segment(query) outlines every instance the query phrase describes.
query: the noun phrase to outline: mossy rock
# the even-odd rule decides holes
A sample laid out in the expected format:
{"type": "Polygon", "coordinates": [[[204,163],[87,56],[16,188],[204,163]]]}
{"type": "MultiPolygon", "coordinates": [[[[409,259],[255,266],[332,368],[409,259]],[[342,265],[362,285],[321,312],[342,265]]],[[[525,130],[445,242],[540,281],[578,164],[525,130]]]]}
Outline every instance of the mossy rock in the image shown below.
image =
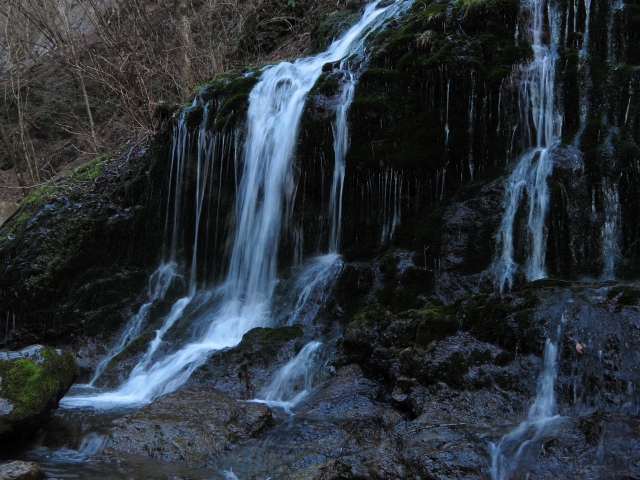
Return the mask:
{"type": "Polygon", "coordinates": [[[311,33],[311,38],[312,52],[320,52],[326,49],[340,34],[348,29],[351,25],[355,24],[358,18],[358,13],[348,8],[335,11],[326,16],[325,19],[316,26],[311,33]]]}
{"type": "Polygon", "coordinates": [[[431,307],[426,309],[418,311],[419,315],[423,318],[417,329],[416,336],[416,343],[425,346],[434,341],[441,340],[455,334],[458,330],[459,326],[459,322],[447,307],[431,307]]]}
{"type": "Polygon", "coordinates": [[[184,120],[188,128],[192,129],[197,127],[201,124],[204,114],[204,110],[202,106],[195,106],[189,107],[185,110],[184,116],[184,120]]]}
{"type": "Polygon", "coordinates": [[[68,352],[49,349],[39,346],[33,346],[18,352],[8,352],[0,357],[0,441],[31,433],[39,428],[49,417],[51,413],[78,375],[79,371],[74,356],[68,352]]]}
{"type": "Polygon", "coordinates": [[[363,325],[376,325],[389,320],[391,316],[389,312],[379,303],[376,303],[371,305],[367,306],[361,310],[354,316],[353,321],[363,325]]]}
{"type": "Polygon", "coordinates": [[[346,326],[344,330],[343,340],[346,349],[357,356],[366,356],[373,349],[376,342],[380,337],[382,331],[388,327],[393,318],[392,314],[385,309],[382,305],[376,303],[365,307],[361,310],[353,317],[353,321],[346,326]]]}
{"type": "Polygon", "coordinates": [[[0,301],[4,310],[15,313],[18,327],[33,332],[33,337],[26,342],[18,338],[8,345],[15,349],[37,342],[44,332],[61,336],[73,331],[89,335],[100,333],[110,335],[120,327],[145,284],[151,269],[157,264],[158,245],[162,237],[157,233],[165,222],[159,204],[164,201],[161,190],[150,199],[152,177],[165,178],[163,166],[156,161],[166,146],[160,140],[153,146],[122,147],[98,157],[34,191],[22,201],[19,209],[0,229],[0,253],[9,260],[0,265],[0,301]]]}
{"type": "Polygon", "coordinates": [[[535,310],[540,301],[534,293],[525,291],[520,294],[509,296],[481,294],[475,295],[460,302],[459,315],[462,328],[468,331],[479,340],[491,343],[511,352],[519,351],[525,353],[541,354],[543,347],[539,340],[544,337],[539,330],[541,326],[534,321],[535,310]]]}
{"type": "Polygon", "coordinates": [[[303,329],[301,325],[295,324],[296,325],[271,328],[257,327],[250,330],[244,334],[240,343],[236,346],[234,350],[245,358],[249,358],[253,361],[257,361],[261,359],[265,362],[271,362],[278,352],[286,343],[299,338],[303,336],[303,329]]]}
{"type": "Polygon", "coordinates": [[[128,344],[128,345],[109,362],[107,369],[110,369],[115,367],[122,362],[130,359],[143,353],[147,348],[149,344],[156,336],[156,331],[148,331],[142,333],[128,344]]]}
{"type": "Polygon", "coordinates": [[[619,305],[632,306],[637,305],[640,301],[640,289],[636,287],[624,285],[620,285],[612,288],[608,293],[607,296],[609,300],[615,300],[619,305]]]}

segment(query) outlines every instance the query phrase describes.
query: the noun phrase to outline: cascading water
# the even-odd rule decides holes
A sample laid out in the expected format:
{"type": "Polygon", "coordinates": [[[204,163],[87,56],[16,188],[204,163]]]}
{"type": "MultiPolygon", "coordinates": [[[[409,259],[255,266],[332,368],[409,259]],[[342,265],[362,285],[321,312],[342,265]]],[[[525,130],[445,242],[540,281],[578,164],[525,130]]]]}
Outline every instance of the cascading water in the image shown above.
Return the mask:
{"type": "MultiPolygon", "coordinates": [[[[155,361],[153,357],[164,333],[177,320],[196,293],[194,273],[197,247],[194,252],[188,297],[178,300],[142,360],[123,384],[115,392],[64,398],[64,406],[102,406],[108,408],[115,406],[145,403],[182,385],[196,368],[205,361],[210,352],[238,344],[244,333],[256,326],[269,326],[272,322],[271,301],[277,281],[277,255],[284,214],[291,211],[294,187],[291,165],[299,121],[307,94],[321,73],[324,64],[336,61],[360,49],[367,35],[400,9],[402,1],[378,10],[376,2],[366,7],[362,19],[329,47],[327,51],[316,56],[300,59],[293,63],[285,62],[265,69],[250,95],[247,119],[247,132],[243,151],[242,174],[236,197],[236,224],[232,250],[226,279],[217,290],[220,300],[218,305],[208,312],[208,325],[197,340],[155,361]]],[[[330,245],[333,250],[338,248],[341,194],[344,175],[344,155],[348,141],[341,134],[340,118],[346,119],[346,110],[353,96],[352,85],[348,85],[344,98],[345,110],[337,112],[336,141],[341,153],[337,156],[331,209],[335,214],[330,245]]],[[[184,173],[184,152],[189,140],[180,135],[174,144],[174,157],[179,159],[172,167],[171,176],[179,179],[184,173]]],[[[167,224],[173,223],[170,259],[176,257],[180,207],[175,204],[172,220],[167,214],[167,224]]],[[[198,146],[198,168],[212,168],[201,163],[201,152],[207,152],[210,144],[201,131],[198,146]]],[[[202,213],[202,203],[196,201],[196,218],[202,213]]],[[[179,202],[180,187],[176,182],[175,203],[179,202]]],[[[198,201],[205,187],[198,185],[198,201]]]]}
{"type": "Polygon", "coordinates": [[[552,426],[562,419],[557,413],[554,388],[557,373],[556,369],[558,345],[558,340],[560,336],[560,327],[559,325],[556,340],[547,339],[545,344],[543,369],[538,379],[537,393],[534,401],[529,410],[528,418],[512,431],[500,439],[499,443],[490,445],[490,450],[492,461],[490,473],[492,480],[503,480],[511,473],[530,444],[539,441],[552,426]]]}
{"type": "Polygon", "coordinates": [[[545,7],[547,3],[543,0],[530,0],[528,5],[531,17],[531,23],[529,31],[535,59],[522,71],[523,77],[520,87],[520,103],[522,110],[522,118],[529,144],[533,146],[521,156],[508,180],[505,195],[505,213],[497,235],[501,251],[492,268],[496,286],[502,292],[506,286],[512,287],[513,277],[519,267],[514,259],[513,232],[515,219],[523,191],[529,196],[527,228],[529,235],[529,256],[524,273],[529,281],[546,277],[545,265],[546,237],[545,221],[549,199],[547,180],[553,169],[551,150],[559,140],[562,117],[556,114],[554,107],[555,65],[557,58],[557,29],[555,23],[558,13],[550,3],[547,8],[549,20],[548,25],[550,44],[545,44],[543,40],[545,36],[545,7]]]}
{"type": "MultiPolygon", "coordinates": [[[[323,304],[342,264],[342,260],[338,253],[341,229],[342,199],[345,171],[345,159],[349,141],[347,114],[353,99],[356,83],[359,71],[353,72],[347,61],[343,60],[339,68],[346,72],[346,80],[342,88],[336,113],[336,119],[332,126],[334,137],[334,169],[330,195],[329,210],[330,227],[329,253],[311,259],[296,278],[292,289],[297,299],[295,307],[287,313],[286,324],[301,323],[306,324],[315,318],[323,304]]],[[[323,342],[315,340],[306,344],[301,351],[278,371],[270,384],[262,389],[255,401],[283,408],[285,412],[291,413],[291,409],[307,397],[313,386],[312,381],[321,365],[321,357],[318,353],[323,342]]]]}
{"type": "Polygon", "coordinates": [[[265,403],[272,407],[279,407],[290,413],[291,409],[307,397],[313,386],[312,381],[318,369],[317,362],[322,344],[318,341],[313,341],[306,344],[295,357],[285,364],[276,374],[269,384],[260,391],[256,401],[265,403]]]}
{"type": "Polygon", "coordinates": [[[615,278],[615,269],[617,261],[621,258],[620,245],[620,232],[621,216],[618,189],[616,183],[604,180],[603,184],[604,206],[604,222],[601,234],[602,246],[602,258],[604,266],[602,276],[602,280],[610,280],[615,278]]]}
{"type": "Polygon", "coordinates": [[[148,315],[150,309],[154,302],[164,298],[168,290],[172,283],[178,275],[176,271],[176,262],[162,263],[151,277],[149,284],[148,300],[129,321],[118,341],[107,353],[102,359],[97,366],[93,376],[88,385],[93,386],[96,381],[104,372],[110,361],[125,349],[132,341],[136,339],[141,332],[141,328],[148,315]]]}

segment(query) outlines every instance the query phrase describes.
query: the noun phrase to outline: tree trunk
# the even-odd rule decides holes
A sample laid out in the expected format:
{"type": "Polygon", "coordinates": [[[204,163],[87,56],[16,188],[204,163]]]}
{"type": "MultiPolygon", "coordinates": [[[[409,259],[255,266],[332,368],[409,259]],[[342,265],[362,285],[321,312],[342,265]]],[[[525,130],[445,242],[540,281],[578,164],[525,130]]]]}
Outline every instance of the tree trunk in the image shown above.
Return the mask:
{"type": "Polygon", "coordinates": [[[174,12],[177,29],[177,35],[179,46],[179,56],[178,61],[180,73],[180,85],[183,96],[187,95],[191,86],[191,56],[192,50],[191,27],[188,17],[188,0],[174,0],[174,12]]]}
{"type": "Polygon", "coordinates": [[[13,165],[18,181],[18,183],[24,196],[26,196],[27,192],[26,186],[24,180],[22,169],[17,161],[14,148],[7,135],[3,125],[0,123],[0,138],[6,149],[9,155],[11,162],[13,165]]]}

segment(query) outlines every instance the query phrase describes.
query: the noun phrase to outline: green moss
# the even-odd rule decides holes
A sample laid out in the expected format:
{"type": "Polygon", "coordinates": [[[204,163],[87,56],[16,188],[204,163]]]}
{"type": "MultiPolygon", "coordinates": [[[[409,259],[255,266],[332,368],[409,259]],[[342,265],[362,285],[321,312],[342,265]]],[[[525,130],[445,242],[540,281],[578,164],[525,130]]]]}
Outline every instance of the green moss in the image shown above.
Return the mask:
{"type": "Polygon", "coordinates": [[[303,330],[301,325],[295,324],[296,325],[273,328],[255,327],[243,335],[242,339],[237,348],[241,350],[246,349],[258,343],[268,344],[269,343],[283,343],[301,337],[303,334],[303,330]]]}
{"type": "Polygon", "coordinates": [[[345,30],[356,21],[358,17],[357,13],[349,9],[343,9],[331,13],[325,17],[323,21],[316,26],[311,33],[311,38],[312,52],[319,52],[325,50],[338,35],[345,30]]]}
{"type": "Polygon", "coordinates": [[[230,97],[224,102],[220,108],[217,113],[217,122],[220,119],[229,115],[234,111],[242,108],[246,108],[248,105],[249,93],[237,93],[230,97]]]}
{"type": "Polygon", "coordinates": [[[270,328],[257,327],[245,333],[241,341],[234,349],[251,363],[267,363],[272,362],[274,358],[286,343],[302,337],[304,332],[301,325],[295,324],[296,325],[282,327],[270,328]]]}
{"type": "Polygon", "coordinates": [[[609,300],[615,300],[619,305],[623,305],[630,306],[637,305],[640,301],[640,289],[631,286],[622,285],[611,288],[608,293],[607,296],[609,300]]]}
{"type": "Polygon", "coordinates": [[[416,334],[416,343],[425,346],[434,341],[441,340],[455,334],[459,328],[459,324],[455,316],[448,307],[430,307],[426,309],[420,310],[416,312],[422,320],[418,326],[416,334]]]}
{"type": "Polygon", "coordinates": [[[23,201],[17,213],[0,228],[0,248],[8,261],[0,265],[0,296],[4,305],[40,331],[50,334],[81,328],[84,334],[94,334],[109,325],[119,326],[126,306],[145,284],[150,268],[156,265],[157,248],[145,248],[158,242],[156,225],[163,221],[151,215],[142,216],[150,197],[141,198],[149,181],[149,166],[152,156],[163,147],[158,144],[144,157],[131,152],[115,157],[116,151],[101,155],[36,191],[23,201]],[[114,264],[119,280],[81,295],[83,288],[97,284],[110,273],[114,264]],[[130,270],[142,273],[135,276],[136,284],[128,282],[130,270]],[[98,305],[103,298],[109,305],[98,305]]]}
{"type": "Polygon", "coordinates": [[[39,353],[43,358],[41,365],[27,358],[20,358],[13,361],[0,362],[0,377],[3,381],[0,385],[0,394],[11,402],[14,406],[8,419],[15,421],[41,414],[55,401],[59,390],[69,386],[78,373],[75,358],[68,351],[60,355],[51,350],[44,349],[39,353]]]}
{"type": "Polygon", "coordinates": [[[186,124],[189,129],[194,129],[200,126],[203,118],[204,112],[204,108],[201,106],[195,106],[191,107],[188,107],[185,112],[184,119],[186,124]]]}
{"type": "Polygon", "coordinates": [[[4,392],[8,399],[14,402],[18,402],[24,404],[30,404],[35,401],[39,400],[42,396],[46,397],[50,396],[56,386],[54,381],[50,379],[43,380],[43,368],[32,361],[24,358],[19,358],[13,364],[3,376],[5,383],[4,392]]]}
{"type": "Polygon", "coordinates": [[[534,321],[534,311],[540,300],[534,295],[525,293],[521,295],[504,299],[499,295],[493,295],[481,294],[475,295],[461,302],[460,313],[463,328],[480,340],[492,343],[512,352],[519,350],[527,352],[538,353],[541,347],[538,341],[538,333],[534,321]]]}
{"type": "Polygon", "coordinates": [[[363,324],[378,324],[385,321],[389,319],[390,313],[382,305],[378,303],[373,304],[365,307],[361,310],[354,316],[353,321],[363,324]]]}
{"type": "Polygon", "coordinates": [[[317,88],[317,92],[323,95],[328,96],[332,96],[336,94],[339,88],[339,84],[337,80],[331,78],[321,83],[317,88]]]}

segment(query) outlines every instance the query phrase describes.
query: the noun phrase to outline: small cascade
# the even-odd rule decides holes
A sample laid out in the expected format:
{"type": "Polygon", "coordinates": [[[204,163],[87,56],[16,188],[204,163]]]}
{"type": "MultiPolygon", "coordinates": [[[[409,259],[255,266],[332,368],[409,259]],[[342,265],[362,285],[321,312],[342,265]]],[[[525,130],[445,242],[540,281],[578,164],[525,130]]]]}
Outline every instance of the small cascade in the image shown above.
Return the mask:
{"type": "Polygon", "coordinates": [[[558,12],[549,4],[549,46],[543,42],[546,30],[544,22],[546,17],[544,0],[533,0],[530,4],[531,16],[530,35],[535,58],[523,71],[523,77],[520,87],[520,102],[526,139],[532,147],[522,154],[508,180],[504,199],[505,212],[497,237],[501,250],[492,267],[497,288],[502,292],[506,285],[512,286],[513,277],[518,268],[513,256],[513,233],[515,217],[524,191],[528,197],[528,214],[527,225],[529,244],[529,253],[524,273],[529,281],[546,277],[545,262],[547,232],[545,226],[549,197],[547,180],[553,169],[551,149],[559,142],[562,117],[556,114],[554,106],[555,74],[555,63],[557,59],[557,18],[558,12]]]}
{"type": "Polygon", "coordinates": [[[589,29],[591,6],[591,0],[584,0],[585,12],[585,24],[581,47],[579,53],[579,59],[580,79],[578,87],[579,91],[579,112],[580,124],[574,143],[577,145],[583,134],[587,121],[589,107],[588,92],[590,86],[590,66],[587,60],[589,44],[589,29]]]}
{"type": "MultiPolygon", "coordinates": [[[[290,214],[295,190],[295,183],[291,168],[298,127],[307,94],[321,74],[323,65],[360,51],[365,38],[388,18],[400,11],[403,1],[383,8],[376,8],[376,2],[366,7],[362,19],[329,47],[327,51],[316,56],[278,64],[264,69],[259,81],[250,93],[245,140],[242,155],[242,170],[237,189],[235,212],[235,231],[226,279],[216,290],[218,302],[206,310],[207,324],[194,341],[158,359],[154,358],[163,336],[182,314],[197,292],[195,276],[197,244],[196,234],[188,296],[177,301],[140,363],[136,366],[127,380],[114,392],[64,398],[64,406],[84,406],[112,408],[118,405],[129,405],[146,403],[181,386],[213,351],[237,345],[248,330],[258,326],[270,326],[274,321],[271,302],[277,282],[277,263],[280,234],[283,226],[290,223],[285,216],[290,214]]],[[[180,179],[185,173],[185,152],[189,145],[189,133],[178,133],[173,148],[173,158],[170,182],[175,179],[174,215],[167,214],[166,224],[171,226],[170,258],[176,258],[178,253],[180,218],[180,179]]],[[[334,215],[331,246],[334,250],[338,248],[341,197],[344,166],[337,165],[334,177],[333,204],[330,208],[334,215]]],[[[346,112],[353,96],[352,86],[348,85],[343,96],[343,109],[339,110],[336,125],[337,164],[342,161],[348,140],[340,119],[346,123],[346,112]]],[[[213,141],[201,131],[199,135],[197,173],[206,177],[213,141]]],[[[399,197],[398,179],[385,179],[385,191],[393,192],[397,201],[389,202],[389,209],[393,216],[393,230],[399,219],[399,197]]],[[[199,226],[205,183],[196,182],[196,230],[199,226]]],[[[176,128],[183,129],[184,123],[184,114],[176,128]]],[[[200,129],[205,128],[206,114],[200,129]]]]}
{"type": "Polygon", "coordinates": [[[93,386],[96,381],[104,372],[110,361],[120,353],[134,340],[140,335],[142,326],[148,315],[150,309],[153,303],[164,298],[172,283],[178,275],[175,262],[170,262],[165,264],[161,264],[150,278],[148,293],[148,301],[142,305],[136,314],[129,320],[118,341],[107,353],[98,364],[89,385],[93,386]]]}
{"type": "Polygon", "coordinates": [[[188,295],[178,300],[165,318],[138,367],[149,362],[155,352],[162,342],[162,337],[181,316],[185,308],[196,293],[196,277],[198,258],[198,242],[206,191],[211,189],[210,183],[213,179],[212,171],[217,157],[216,150],[220,142],[207,130],[208,122],[209,103],[205,103],[197,96],[190,107],[183,110],[174,124],[172,132],[171,163],[169,178],[169,185],[171,196],[165,217],[163,248],[163,255],[166,259],[150,277],[150,284],[146,302],[134,316],[130,318],[117,343],[108,352],[98,365],[89,385],[93,386],[96,380],[100,377],[111,360],[123,350],[138,336],[152,306],[157,300],[163,300],[174,279],[178,276],[178,251],[181,241],[179,237],[183,222],[181,217],[183,212],[182,200],[186,171],[187,153],[191,145],[195,140],[197,151],[196,165],[195,216],[195,232],[188,290],[188,295]],[[187,128],[186,116],[196,108],[203,108],[203,118],[195,134],[187,128]]]}
{"type": "MultiPolygon", "coordinates": [[[[553,341],[548,337],[545,344],[543,369],[538,379],[537,391],[535,399],[529,410],[527,419],[516,428],[500,439],[497,444],[490,443],[490,450],[492,462],[490,472],[492,480],[504,480],[517,467],[519,459],[523,456],[530,444],[534,444],[544,437],[556,423],[562,419],[557,413],[554,388],[557,373],[556,369],[558,346],[558,340],[553,341]]],[[[560,328],[558,328],[557,338],[560,338],[560,328]]]]}
{"type": "Polygon", "coordinates": [[[109,443],[109,437],[95,432],[91,432],[83,437],[78,448],[78,453],[83,456],[94,456],[102,452],[109,443]]]}
{"type": "Polygon", "coordinates": [[[615,67],[617,63],[615,38],[614,31],[615,19],[618,14],[625,6],[624,0],[613,0],[611,4],[607,27],[607,62],[610,67],[615,67]]]}
{"type": "Polygon", "coordinates": [[[602,280],[611,280],[615,278],[615,269],[617,261],[621,258],[620,243],[620,233],[621,217],[618,188],[616,183],[609,180],[604,180],[602,188],[603,190],[604,222],[601,233],[603,269],[602,276],[602,280]]]}
{"type": "MultiPolygon", "coordinates": [[[[585,18],[584,29],[581,48],[579,54],[581,57],[585,57],[588,53],[589,33],[590,22],[591,4],[591,0],[584,0],[585,14],[585,18]]],[[[573,17],[576,18],[576,16],[573,17]]]]}
{"type": "Polygon", "coordinates": [[[292,408],[308,396],[313,386],[313,380],[317,372],[322,343],[318,341],[311,341],[302,348],[299,353],[282,367],[267,386],[263,388],[254,401],[264,403],[272,407],[279,407],[290,413],[292,408]]]}
{"type": "Polygon", "coordinates": [[[293,276],[287,289],[289,296],[295,299],[295,304],[291,307],[285,303],[283,312],[279,316],[278,324],[292,325],[296,323],[307,325],[314,320],[327,299],[337,277],[342,268],[342,258],[336,253],[331,253],[311,258],[305,263],[297,274],[293,276]]]}

